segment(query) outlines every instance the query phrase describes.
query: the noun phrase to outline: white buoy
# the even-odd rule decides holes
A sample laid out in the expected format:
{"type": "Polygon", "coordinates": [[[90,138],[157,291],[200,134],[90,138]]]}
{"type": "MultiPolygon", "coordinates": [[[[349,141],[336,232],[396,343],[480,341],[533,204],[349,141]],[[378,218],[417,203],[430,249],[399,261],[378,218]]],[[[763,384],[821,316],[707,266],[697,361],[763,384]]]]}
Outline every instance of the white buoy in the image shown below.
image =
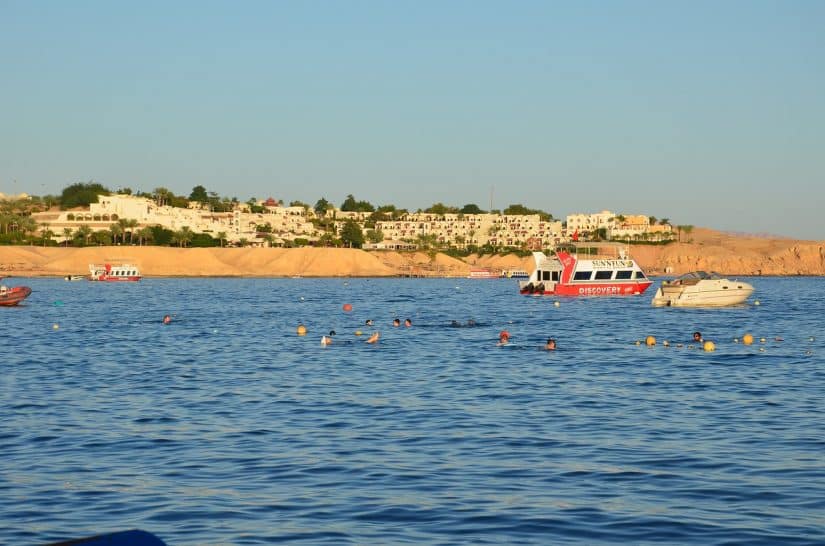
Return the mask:
{"type": "Polygon", "coordinates": [[[754,303],[755,306],[759,306],[760,305],[760,301],[759,300],[755,300],[754,303]]]}
{"type": "Polygon", "coordinates": [[[54,323],[52,327],[54,331],[59,329],[59,324],[55,323],[54,323]]]}
{"type": "Polygon", "coordinates": [[[559,301],[555,301],[554,304],[555,307],[560,307],[560,303],[559,301]]]}

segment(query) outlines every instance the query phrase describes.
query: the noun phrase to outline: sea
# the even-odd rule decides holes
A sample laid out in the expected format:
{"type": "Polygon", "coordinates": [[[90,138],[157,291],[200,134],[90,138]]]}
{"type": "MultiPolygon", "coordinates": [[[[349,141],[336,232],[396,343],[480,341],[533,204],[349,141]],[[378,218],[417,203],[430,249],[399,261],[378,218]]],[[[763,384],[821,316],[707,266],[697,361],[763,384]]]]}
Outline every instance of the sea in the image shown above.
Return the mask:
{"type": "Polygon", "coordinates": [[[18,308],[0,308],[3,349],[0,361],[0,543],[37,545],[130,529],[148,530],[170,545],[347,544],[446,544],[825,545],[825,278],[746,278],[756,289],[746,305],[720,309],[654,308],[649,304],[658,282],[640,297],[574,298],[520,295],[511,279],[329,279],[147,278],[137,283],[68,282],[58,278],[9,278],[5,285],[29,285],[34,293],[18,308]],[[690,341],[695,330],[716,345],[711,353],[690,341]],[[501,330],[511,333],[508,345],[497,345],[501,330]],[[542,350],[550,337],[557,341],[557,351],[542,350]],[[751,346],[740,342],[748,332],[756,339],[751,346]],[[378,344],[364,341],[377,330],[378,344]],[[332,344],[320,344],[333,331],[332,344]]]}

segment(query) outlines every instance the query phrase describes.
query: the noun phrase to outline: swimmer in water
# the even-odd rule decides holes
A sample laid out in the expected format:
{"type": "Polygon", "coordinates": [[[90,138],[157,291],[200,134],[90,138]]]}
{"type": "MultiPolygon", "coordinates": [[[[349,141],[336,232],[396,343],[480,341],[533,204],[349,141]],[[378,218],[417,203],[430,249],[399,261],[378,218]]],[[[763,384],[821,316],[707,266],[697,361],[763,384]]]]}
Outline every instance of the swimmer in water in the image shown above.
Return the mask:
{"type": "Polygon", "coordinates": [[[366,343],[371,344],[377,343],[380,337],[380,333],[378,332],[374,332],[366,341],[366,343]]]}
{"type": "Polygon", "coordinates": [[[371,326],[373,325],[373,321],[372,319],[368,319],[365,321],[365,325],[367,326],[371,326]]]}
{"type": "Polygon", "coordinates": [[[692,337],[693,341],[699,343],[703,341],[702,335],[699,331],[695,331],[692,335],[692,337]]]}
{"type": "Polygon", "coordinates": [[[551,338],[549,338],[546,343],[545,345],[545,349],[551,351],[556,350],[556,343],[555,339],[551,338]]]}
{"type": "Polygon", "coordinates": [[[411,327],[412,325],[411,319],[407,318],[404,323],[405,327],[411,327]]]}
{"type": "Polygon", "coordinates": [[[508,331],[504,330],[502,330],[499,335],[499,341],[497,345],[500,346],[508,344],[510,335],[508,331]]]}
{"type": "Polygon", "coordinates": [[[393,327],[399,327],[400,325],[400,320],[399,318],[395,318],[393,321],[393,327]]]}
{"type": "Polygon", "coordinates": [[[162,322],[164,324],[170,324],[172,320],[170,315],[166,314],[168,315],[164,315],[162,322]]]}

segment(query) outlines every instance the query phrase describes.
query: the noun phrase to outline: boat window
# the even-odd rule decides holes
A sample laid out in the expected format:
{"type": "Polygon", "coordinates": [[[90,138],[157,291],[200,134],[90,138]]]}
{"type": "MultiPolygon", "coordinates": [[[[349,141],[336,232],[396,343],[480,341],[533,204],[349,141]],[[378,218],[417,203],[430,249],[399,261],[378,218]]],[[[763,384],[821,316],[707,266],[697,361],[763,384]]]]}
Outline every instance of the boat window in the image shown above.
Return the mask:
{"type": "Polygon", "coordinates": [[[633,271],[631,270],[618,270],[616,276],[616,280],[626,280],[631,279],[633,275],[633,271]]]}
{"type": "Polygon", "coordinates": [[[542,271],[542,273],[541,280],[545,281],[549,281],[550,279],[550,272],[548,271],[542,271]]]}
{"type": "Polygon", "coordinates": [[[595,280],[610,280],[612,276],[613,272],[612,270],[599,270],[601,271],[596,271],[595,276],[595,280]]]}
{"type": "Polygon", "coordinates": [[[643,272],[639,271],[636,271],[635,274],[634,278],[637,279],[644,279],[646,278],[643,272]]]}
{"type": "Polygon", "coordinates": [[[579,281],[586,280],[590,280],[590,279],[592,272],[590,271],[577,271],[574,276],[574,280],[579,281]]]}
{"type": "Polygon", "coordinates": [[[552,281],[558,282],[559,280],[559,272],[557,271],[553,271],[552,274],[552,281]]]}

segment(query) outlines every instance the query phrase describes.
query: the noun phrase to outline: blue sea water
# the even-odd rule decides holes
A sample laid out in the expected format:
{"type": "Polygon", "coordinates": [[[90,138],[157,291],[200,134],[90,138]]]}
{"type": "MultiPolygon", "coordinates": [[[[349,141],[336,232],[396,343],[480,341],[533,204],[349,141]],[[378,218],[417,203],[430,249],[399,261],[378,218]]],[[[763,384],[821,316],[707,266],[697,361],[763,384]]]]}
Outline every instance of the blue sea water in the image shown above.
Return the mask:
{"type": "Polygon", "coordinates": [[[825,280],[810,278],[754,278],[756,304],[717,310],[651,308],[649,295],[627,298],[562,299],[518,295],[515,281],[452,279],[159,279],[123,284],[68,282],[58,279],[7,279],[7,285],[28,284],[35,291],[22,307],[0,309],[4,346],[0,377],[0,544],[36,544],[132,528],[148,530],[173,545],[301,543],[312,544],[824,544],[825,536],[825,410],[823,405],[825,280]],[[716,342],[716,352],[705,352],[689,344],[694,329],[716,342]],[[765,340],[749,347],[733,341],[747,332],[765,340]],[[357,331],[382,333],[378,344],[367,345],[357,331]],[[501,329],[511,332],[509,346],[495,346],[501,329]],[[555,353],[540,349],[550,335],[559,341],[555,353]],[[395,317],[412,319],[412,328],[393,328],[395,317]],[[635,344],[650,334],[660,342],[653,348],[635,344]],[[335,329],[334,343],[322,348],[320,337],[335,329]],[[295,335],[299,323],[308,328],[306,337],[295,335]],[[160,324],[165,313],[173,315],[172,325],[160,324]]]}

